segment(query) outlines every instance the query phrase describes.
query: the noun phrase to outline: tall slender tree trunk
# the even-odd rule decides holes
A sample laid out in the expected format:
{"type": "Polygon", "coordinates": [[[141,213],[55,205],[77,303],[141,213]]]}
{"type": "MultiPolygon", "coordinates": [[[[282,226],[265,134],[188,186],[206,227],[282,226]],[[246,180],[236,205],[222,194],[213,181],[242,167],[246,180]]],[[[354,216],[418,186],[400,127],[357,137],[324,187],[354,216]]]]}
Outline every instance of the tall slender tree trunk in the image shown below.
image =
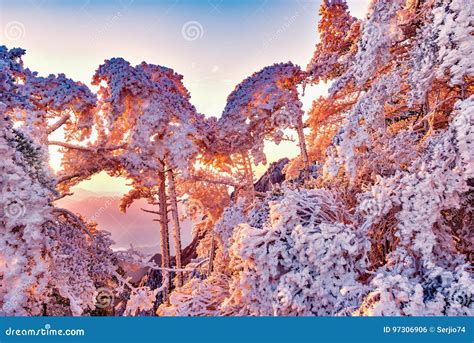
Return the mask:
{"type": "MultiPolygon", "coordinates": [[[[175,256],[176,266],[177,270],[182,268],[182,258],[181,254],[182,250],[181,246],[180,227],[178,211],[176,191],[174,176],[172,171],[168,169],[167,173],[169,189],[170,207],[171,211],[172,227],[172,234],[175,251],[175,256]]],[[[180,288],[183,284],[183,274],[180,270],[177,273],[177,281],[176,286],[180,288]]]]}
{"type": "Polygon", "coordinates": [[[303,121],[302,116],[298,116],[296,128],[298,134],[300,151],[304,164],[304,171],[305,175],[308,175],[309,171],[309,159],[307,151],[304,133],[303,128],[303,121]]]}
{"type": "Polygon", "coordinates": [[[244,158],[245,172],[247,183],[247,187],[249,192],[250,192],[252,202],[255,198],[254,177],[252,165],[252,162],[248,154],[246,154],[242,157],[244,158]]]}
{"type": "Polygon", "coordinates": [[[209,261],[207,274],[208,278],[211,274],[213,269],[213,265],[215,256],[215,233],[213,229],[211,236],[211,243],[209,255],[209,261]]]}
{"type": "MultiPolygon", "coordinates": [[[[163,171],[159,171],[159,201],[160,223],[160,242],[162,259],[161,260],[161,264],[162,268],[170,268],[169,238],[168,221],[167,207],[166,184],[166,175],[164,169],[166,164],[162,163],[163,171]]],[[[167,283],[163,290],[163,303],[168,303],[169,299],[169,292],[171,287],[171,283],[170,272],[166,270],[162,270],[162,275],[163,283],[166,279],[167,283]]]]}

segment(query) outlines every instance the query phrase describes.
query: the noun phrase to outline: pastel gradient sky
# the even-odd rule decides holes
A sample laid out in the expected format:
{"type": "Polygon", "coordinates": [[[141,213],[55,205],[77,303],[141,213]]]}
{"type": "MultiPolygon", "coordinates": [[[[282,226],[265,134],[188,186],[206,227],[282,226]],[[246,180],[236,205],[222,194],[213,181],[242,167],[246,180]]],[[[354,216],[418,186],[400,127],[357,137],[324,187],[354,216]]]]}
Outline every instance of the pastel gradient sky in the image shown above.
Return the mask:
{"type": "MultiPolygon", "coordinates": [[[[228,1],[224,0],[181,0],[142,1],[136,0],[79,0],[75,1],[43,0],[0,0],[0,43],[12,47],[21,47],[27,50],[24,61],[27,66],[43,75],[54,73],[64,73],[69,77],[89,85],[95,69],[107,58],[122,57],[134,64],[144,61],[169,67],[184,75],[184,82],[191,93],[193,103],[199,111],[208,115],[220,116],[225,104],[227,96],[240,81],[267,65],[279,62],[291,61],[305,68],[311,57],[317,38],[318,9],[321,1],[285,0],[228,1]]],[[[103,174],[79,186],[89,190],[122,193],[127,189],[124,180],[112,180],[103,174]]],[[[283,156],[292,157],[299,153],[294,143],[283,143],[279,147],[269,144],[266,149],[271,162],[283,156]]],[[[349,0],[348,3],[353,16],[364,17],[369,0],[349,0]]],[[[326,91],[325,85],[307,90],[304,100],[305,108],[309,107],[312,99],[326,91]]],[[[59,165],[60,155],[52,149],[51,164],[56,170],[59,165]]],[[[262,172],[265,168],[261,167],[256,170],[262,172]]]]}

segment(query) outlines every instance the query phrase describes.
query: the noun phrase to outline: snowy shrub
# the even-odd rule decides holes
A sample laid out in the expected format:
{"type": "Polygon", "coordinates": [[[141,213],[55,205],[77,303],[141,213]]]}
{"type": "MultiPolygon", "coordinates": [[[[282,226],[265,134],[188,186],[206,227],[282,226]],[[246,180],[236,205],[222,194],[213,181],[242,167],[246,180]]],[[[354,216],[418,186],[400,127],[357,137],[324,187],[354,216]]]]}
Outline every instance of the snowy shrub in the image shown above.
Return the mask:
{"type": "Polygon", "coordinates": [[[246,315],[333,315],[345,307],[355,305],[363,287],[356,281],[365,267],[365,252],[366,248],[363,238],[359,237],[351,224],[345,222],[351,217],[331,193],[323,190],[292,191],[288,189],[281,200],[270,204],[270,220],[264,224],[263,229],[256,229],[244,224],[235,230],[232,240],[230,264],[234,272],[230,290],[231,294],[224,304],[224,309],[235,314],[246,315]]]}
{"type": "Polygon", "coordinates": [[[228,285],[229,281],[226,275],[218,273],[213,273],[210,277],[204,280],[193,278],[182,287],[175,290],[171,295],[169,305],[164,304],[159,307],[157,314],[161,316],[217,316],[222,315],[221,304],[228,295],[228,285]]]}

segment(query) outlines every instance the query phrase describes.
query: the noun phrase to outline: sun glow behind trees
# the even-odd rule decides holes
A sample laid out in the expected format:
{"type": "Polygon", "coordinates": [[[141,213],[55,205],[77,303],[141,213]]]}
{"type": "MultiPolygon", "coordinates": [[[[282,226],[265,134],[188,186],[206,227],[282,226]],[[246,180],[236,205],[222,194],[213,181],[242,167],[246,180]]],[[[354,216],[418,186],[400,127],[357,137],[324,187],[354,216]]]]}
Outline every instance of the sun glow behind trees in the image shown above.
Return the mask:
{"type": "MultiPolygon", "coordinates": [[[[25,24],[26,33],[21,39],[10,42],[6,39],[6,45],[24,47],[28,52],[24,59],[27,66],[43,75],[63,72],[69,77],[88,85],[94,93],[97,89],[90,85],[92,75],[98,65],[111,56],[122,57],[134,64],[138,64],[142,61],[155,62],[172,68],[185,76],[184,83],[192,95],[192,102],[200,112],[208,115],[219,116],[225,106],[227,96],[236,84],[254,72],[273,63],[291,61],[304,67],[311,57],[313,44],[317,41],[314,24],[319,4],[315,2],[305,2],[271,1],[259,10],[266,14],[263,19],[254,13],[262,3],[243,2],[240,7],[238,2],[231,4],[226,1],[220,4],[218,12],[198,6],[188,7],[181,2],[168,11],[165,2],[135,2],[127,9],[122,8],[119,1],[103,1],[98,7],[92,2],[81,11],[80,6],[69,5],[55,6],[48,1],[41,2],[42,7],[29,10],[30,2],[18,2],[5,3],[1,16],[2,21],[19,20],[25,24]],[[204,25],[204,34],[202,40],[187,42],[180,35],[182,22],[194,17],[204,25]],[[298,13],[297,19],[282,32],[278,31],[286,22],[288,16],[298,13]],[[103,26],[118,12],[122,14],[104,30],[103,26]],[[128,47],[117,36],[134,42],[128,47]],[[290,49],[280,49],[285,45],[293,47],[290,49]],[[177,36],[172,35],[170,30],[176,30],[177,36]],[[154,29],[147,33],[146,28],[154,29]],[[152,34],[153,30],[161,34],[152,34]]],[[[291,143],[284,142],[277,147],[268,142],[266,151],[270,162],[285,156],[293,157],[298,154],[298,147],[291,143]]],[[[352,13],[360,18],[365,14],[368,1],[349,1],[352,13]]],[[[307,96],[302,98],[304,109],[308,110],[316,94],[307,88],[307,96]]],[[[59,169],[60,155],[55,153],[56,148],[51,148],[52,165],[55,170],[59,169]]],[[[94,178],[88,189],[106,187],[101,179],[94,178]]],[[[255,171],[260,175],[265,171],[265,167],[257,166],[255,171]]],[[[61,140],[61,134],[52,135],[53,140],[61,140]]],[[[126,182],[122,181],[117,186],[123,189],[126,182]]],[[[316,93],[323,95],[325,87],[316,93]]],[[[115,180],[106,180],[115,184],[115,180]]]]}

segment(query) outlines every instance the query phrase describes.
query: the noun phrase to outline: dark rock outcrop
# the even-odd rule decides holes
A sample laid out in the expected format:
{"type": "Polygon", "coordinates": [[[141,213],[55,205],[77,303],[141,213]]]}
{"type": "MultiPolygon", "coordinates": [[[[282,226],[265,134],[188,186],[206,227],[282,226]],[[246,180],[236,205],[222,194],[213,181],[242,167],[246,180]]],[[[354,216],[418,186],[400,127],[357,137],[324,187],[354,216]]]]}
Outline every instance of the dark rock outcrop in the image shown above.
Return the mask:
{"type": "Polygon", "coordinates": [[[261,177],[254,185],[255,191],[264,193],[271,190],[272,186],[276,184],[281,184],[285,179],[285,175],[283,172],[284,167],[288,164],[289,160],[288,158],[283,158],[275,162],[271,163],[267,170],[261,177]]]}

